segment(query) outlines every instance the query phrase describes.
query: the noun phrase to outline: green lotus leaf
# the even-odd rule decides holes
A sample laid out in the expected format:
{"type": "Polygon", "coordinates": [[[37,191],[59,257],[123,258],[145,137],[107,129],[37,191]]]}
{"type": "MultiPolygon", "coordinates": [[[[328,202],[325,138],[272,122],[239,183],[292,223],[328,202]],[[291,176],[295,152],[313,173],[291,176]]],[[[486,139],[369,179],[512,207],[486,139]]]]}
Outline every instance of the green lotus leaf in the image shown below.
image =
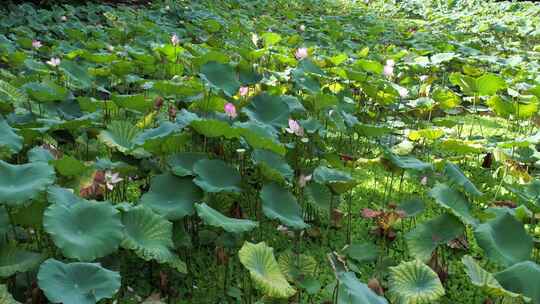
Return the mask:
{"type": "Polygon", "coordinates": [[[242,190],[240,186],[241,177],[237,169],[226,163],[220,160],[212,160],[204,159],[196,162],[193,168],[194,173],[198,176],[192,181],[206,192],[241,192],[242,190]]]}
{"type": "Polygon", "coordinates": [[[267,32],[261,35],[261,40],[262,38],[265,47],[269,47],[275,45],[281,41],[282,39],[282,38],[279,34],[272,32],[267,32]]]}
{"type": "Polygon", "coordinates": [[[349,173],[334,169],[323,166],[318,166],[313,172],[313,180],[318,183],[327,185],[336,193],[343,193],[351,189],[356,185],[356,181],[353,179],[349,173]]]}
{"type": "Polygon", "coordinates": [[[478,244],[482,248],[489,259],[507,266],[509,266],[529,259],[531,255],[533,246],[533,241],[531,237],[524,228],[522,223],[509,213],[505,213],[485,223],[481,224],[475,229],[474,234],[478,244]]]}
{"type": "Polygon", "coordinates": [[[28,95],[33,99],[39,102],[48,103],[46,102],[63,101],[68,97],[68,90],[51,81],[46,81],[44,82],[33,82],[25,84],[23,87],[28,95]]]}
{"type": "Polygon", "coordinates": [[[305,189],[305,194],[306,192],[308,198],[307,202],[313,205],[321,210],[326,210],[324,211],[329,212],[332,204],[333,195],[331,191],[328,186],[316,182],[312,182],[307,185],[305,189]]]}
{"type": "Polygon", "coordinates": [[[136,111],[143,113],[145,113],[151,109],[154,103],[148,99],[144,94],[126,95],[113,94],[111,98],[115,105],[119,107],[136,111]]]}
{"type": "Polygon", "coordinates": [[[476,91],[479,95],[484,96],[490,96],[496,94],[498,91],[507,87],[506,81],[498,76],[493,74],[487,73],[476,79],[476,91]]]}
{"type": "Polygon", "coordinates": [[[473,284],[485,290],[489,294],[493,296],[500,297],[518,298],[522,298],[526,302],[530,302],[530,299],[519,294],[506,290],[497,280],[492,273],[488,272],[481,267],[471,256],[465,255],[461,260],[465,267],[465,271],[473,284]]]}
{"type": "Polygon", "coordinates": [[[437,183],[429,192],[429,194],[438,204],[447,209],[457,216],[466,224],[474,226],[478,225],[478,221],[472,214],[470,208],[470,204],[466,197],[463,194],[456,190],[443,183],[437,183]]]}
{"type": "Polygon", "coordinates": [[[211,85],[219,89],[223,90],[224,93],[229,96],[233,96],[236,95],[240,86],[235,70],[229,65],[220,63],[214,61],[210,61],[201,67],[201,72],[206,78],[211,85]]]}
{"type": "Polygon", "coordinates": [[[480,196],[483,194],[476,187],[464,174],[457,165],[450,162],[446,162],[444,170],[444,173],[451,182],[463,187],[464,190],[471,195],[476,196],[480,196]]]}
{"type": "Polygon", "coordinates": [[[48,205],[47,201],[39,199],[41,200],[35,200],[27,206],[12,211],[12,219],[14,224],[27,228],[40,229],[42,228],[43,220],[43,216],[44,212],[48,205]]]}
{"type": "Polygon", "coordinates": [[[9,155],[20,152],[23,146],[23,138],[16,133],[15,129],[11,128],[7,122],[6,122],[2,116],[0,116],[0,128],[3,132],[0,132],[0,151],[5,149],[9,154],[9,155]]]}
{"type": "Polygon", "coordinates": [[[13,165],[0,160],[0,202],[8,206],[16,207],[22,205],[28,201],[34,199],[50,185],[54,183],[55,177],[54,169],[46,163],[42,162],[37,162],[18,165],[13,165]]]}
{"type": "Polygon", "coordinates": [[[360,263],[363,263],[375,261],[381,253],[379,247],[372,243],[368,242],[362,243],[354,243],[348,246],[345,250],[347,256],[356,261],[360,263]]]}
{"type": "Polygon", "coordinates": [[[123,236],[122,230],[123,226],[121,221],[119,212],[108,202],[98,202],[80,201],[69,206],[62,204],[53,204],[47,208],[44,214],[44,221],[43,225],[46,232],[50,234],[52,239],[56,246],[62,250],[64,256],[82,261],[92,261],[96,259],[112,253],[117,250],[123,236]]]}
{"type": "Polygon", "coordinates": [[[106,130],[102,130],[98,137],[104,144],[113,149],[115,149],[123,153],[127,153],[134,149],[135,147],[134,139],[139,135],[140,131],[137,127],[126,121],[111,121],[108,125],[106,130]]]}
{"type": "Polygon", "coordinates": [[[411,255],[423,261],[427,261],[431,258],[433,250],[439,245],[444,244],[460,236],[464,233],[465,228],[461,222],[455,216],[447,214],[443,214],[429,221],[420,224],[414,229],[408,232],[405,237],[411,255]]]}
{"type": "Polygon", "coordinates": [[[399,156],[390,151],[389,149],[385,148],[384,155],[385,159],[389,160],[392,165],[398,168],[407,170],[420,171],[432,170],[433,166],[430,164],[421,161],[411,156],[399,156]]]}
{"type": "Polygon", "coordinates": [[[387,127],[375,125],[360,123],[355,126],[354,130],[358,132],[360,135],[368,137],[380,137],[388,134],[392,132],[393,129],[387,127]]]}
{"type": "Polygon", "coordinates": [[[156,141],[162,141],[169,136],[179,129],[177,125],[173,123],[168,121],[163,121],[159,127],[145,130],[137,135],[133,140],[133,143],[137,145],[148,145],[155,144],[156,141]]]}
{"type": "Polygon", "coordinates": [[[238,233],[247,232],[252,230],[257,227],[258,227],[258,223],[250,220],[242,219],[230,218],[225,216],[216,210],[204,203],[200,204],[196,204],[195,207],[197,209],[197,213],[203,220],[205,224],[212,226],[219,227],[230,233],[238,233]]]}
{"type": "Polygon", "coordinates": [[[167,264],[179,271],[183,273],[187,273],[187,266],[177,255],[172,252],[173,245],[172,236],[172,232],[173,224],[151,210],[141,206],[129,209],[122,214],[122,221],[124,225],[124,238],[121,245],[125,248],[132,250],[141,258],[147,261],[154,260],[158,262],[167,264]]]}
{"type": "Polygon", "coordinates": [[[238,123],[238,122],[233,125],[239,129],[239,133],[252,148],[257,149],[263,149],[271,151],[282,156],[286,154],[286,150],[283,144],[279,141],[276,133],[274,128],[270,126],[259,123],[255,121],[247,121],[249,122],[238,123]]]}
{"type": "Polygon", "coordinates": [[[455,108],[461,104],[461,100],[459,96],[451,90],[450,89],[442,88],[438,88],[433,91],[433,92],[432,96],[435,101],[439,103],[440,107],[444,110],[450,110],[455,108]]]}
{"type": "Polygon", "coordinates": [[[29,150],[27,154],[29,162],[43,162],[47,163],[50,161],[55,159],[55,158],[50,151],[44,148],[37,146],[29,150]]]}
{"type": "Polygon", "coordinates": [[[37,276],[39,288],[43,290],[44,294],[52,303],[74,304],[95,304],[103,299],[112,298],[120,288],[121,282],[119,273],[105,269],[99,263],[85,263],[79,262],[66,264],[54,259],[49,259],[42,264],[37,276]]]}
{"type": "Polygon", "coordinates": [[[261,242],[255,245],[246,241],[238,253],[240,261],[248,270],[252,279],[265,295],[274,298],[288,298],[296,293],[295,289],[291,287],[282,273],[276,260],[273,253],[273,248],[267,246],[265,242],[261,242]]]}
{"type": "Polygon", "coordinates": [[[265,216],[271,219],[276,219],[285,225],[295,229],[303,229],[309,227],[303,220],[302,215],[302,211],[295,198],[289,191],[276,183],[272,182],[272,183],[264,185],[260,193],[262,204],[263,212],[265,216]]]}
{"type": "Polygon", "coordinates": [[[41,254],[23,250],[10,245],[2,245],[2,247],[0,250],[0,277],[5,278],[9,277],[17,273],[23,273],[38,267],[45,258],[45,256],[41,254]]]}
{"type": "Polygon", "coordinates": [[[196,162],[203,159],[208,159],[208,155],[206,153],[190,152],[182,152],[169,156],[167,162],[170,168],[172,173],[180,177],[184,176],[195,175],[193,171],[193,167],[196,162]]]}
{"type": "Polygon", "coordinates": [[[376,74],[381,74],[383,71],[383,65],[380,63],[376,61],[364,59],[360,59],[354,64],[356,65],[362,69],[367,72],[370,72],[376,74]]]}
{"type": "Polygon", "coordinates": [[[242,110],[250,119],[264,124],[280,128],[288,126],[288,122],[290,111],[288,104],[280,97],[264,93],[254,97],[247,107],[244,107],[242,110]]]}
{"type": "Polygon", "coordinates": [[[85,164],[81,161],[69,155],[65,155],[61,158],[56,160],[52,160],[51,162],[60,175],[69,177],[76,176],[81,176],[88,169],[85,164]]]}
{"type": "Polygon", "coordinates": [[[21,303],[15,300],[11,295],[8,290],[6,286],[2,284],[1,286],[0,284],[0,303],[5,304],[21,304],[21,303]]]}
{"type": "Polygon", "coordinates": [[[190,126],[198,133],[210,138],[217,137],[224,137],[228,139],[238,138],[240,135],[240,131],[233,127],[228,123],[223,121],[212,119],[203,119],[199,120],[195,120],[190,122],[190,126]]]}
{"type": "Polygon", "coordinates": [[[431,63],[435,65],[440,65],[438,64],[446,62],[450,61],[456,57],[456,54],[452,52],[446,52],[444,53],[440,53],[434,54],[431,58],[431,63]]]}
{"type": "Polygon", "coordinates": [[[278,259],[278,263],[280,270],[284,275],[289,282],[295,282],[299,279],[303,277],[310,277],[314,276],[316,271],[318,267],[318,263],[313,257],[306,254],[299,254],[297,255],[290,251],[280,255],[278,259]]]}
{"type": "Polygon", "coordinates": [[[403,211],[405,212],[407,217],[413,217],[418,215],[422,213],[426,208],[424,201],[419,198],[414,198],[407,200],[402,203],[398,206],[398,209],[403,211]]]}
{"type": "Polygon", "coordinates": [[[203,197],[201,189],[197,187],[189,177],[178,177],[169,173],[165,173],[153,177],[151,182],[150,191],[144,194],[141,198],[141,203],[171,221],[180,219],[194,213],[194,203],[201,201],[203,197]]]}
{"type": "Polygon", "coordinates": [[[495,274],[495,279],[506,289],[512,292],[521,294],[531,299],[532,303],[540,303],[540,287],[538,283],[540,280],[540,266],[532,261],[525,261],[516,264],[502,271],[495,274]]]}
{"type": "Polygon", "coordinates": [[[93,77],[89,74],[87,69],[86,69],[79,63],[67,60],[62,60],[59,67],[65,75],[67,75],[69,80],[68,83],[73,87],[79,89],[87,89],[92,87],[93,77]]]}
{"type": "Polygon", "coordinates": [[[253,162],[261,167],[263,175],[270,180],[281,181],[285,179],[291,181],[294,173],[293,170],[286,161],[285,159],[280,156],[280,155],[270,151],[261,149],[255,149],[252,154],[252,158],[253,162]]]}
{"type": "Polygon", "coordinates": [[[85,200],[75,194],[71,189],[63,188],[56,186],[52,186],[47,189],[48,202],[55,204],[60,204],[69,207],[79,202],[85,201],[85,200]]]}
{"type": "Polygon", "coordinates": [[[329,253],[328,257],[335,275],[340,284],[339,285],[339,291],[337,304],[348,304],[352,303],[373,304],[388,304],[388,301],[384,298],[378,295],[365,284],[359,281],[354,272],[349,272],[344,261],[335,253],[329,253]]]}
{"type": "Polygon", "coordinates": [[[405,304],[411,304],[432,303],[444,295],[445,291],[437,274],[429,267],[420,261],[418,260],[407,262],[403,262],[394,267],[390,267],[389,292],[392,298],[396,299],[396,303],[405,304]]]}
{"type": "Polygon", "coordinates": [[[3,238],[5,233],[8,231],[10,223],[8,212],[4,206],[0,206],[0,238],[3,238]]]}
{"type": "Polygon", "coordinates": [[[536,206],[540,206],[540,180],[534,178],[529,184],[522,186],[507,186],[507,188],[518,196],[522,200],[527,203],[532,203],[536,205],[536,206]]]}

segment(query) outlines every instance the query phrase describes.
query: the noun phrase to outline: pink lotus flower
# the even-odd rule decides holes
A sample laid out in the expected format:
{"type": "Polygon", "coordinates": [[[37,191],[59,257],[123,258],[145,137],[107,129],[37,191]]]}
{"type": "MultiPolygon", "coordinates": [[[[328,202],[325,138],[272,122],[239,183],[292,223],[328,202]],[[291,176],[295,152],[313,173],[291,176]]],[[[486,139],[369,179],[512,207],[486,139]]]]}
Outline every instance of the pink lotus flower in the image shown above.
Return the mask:
{"type": "Polygon", "coordinates": [[[308,49],[304,47],[300,48],[298,48],[295,53],[295,58],[296,56],[297,60],[301,60],[307,58],[309,54],[308,53],[308,49]]]}
{"type": "Polygon", "coordinates": [[[398,90],[398,92],[401,98],[403,98],[407,97],[409,92],[406,88],[402,87],[401,86],[398,90]]]}
{"type": "Polygon", "coordinates": [[[231,103],[226,103],[224,107],[224,110],[227,116],[228,116],[232,119],[236,118],[237,117],[237,113],[235,105],[231,103]]]}
{"type": "Polygon", "coordinates": [[[59,58],[55,57],[52,58],[48,61],[46,63],[51,66],[54,67],[58,67],[56,66],[60,65],[61,61],[59,58]]]}
{"type": "Polygon", "coordinates": [[[292,134],[294,134],[301,137],[302,136],[304,135],[304,131],[303,129],[297,121],[292,119],[289,119],[288,122],[289,128],[284,129],[289,133],[292,134]]]}
{"type": "Polygon", "coordinates": [[[34,49],[38,49],[42,47],[42,43],[38,40],[33,40],[32,42],[32,46],[34,49]]]}
{"type": "Polygon", "coordinates": [[[383,68],[383,75],[385,75],[387,77],[392,77],[393,75],[394,67],[395,63],[394,60],[390,59],[386,61],[386,65],[383,68]]]}
{"type": "Polygon", "coordinates": [[[245,86],[243,86],[239,88],[239,95],[243,97],[247,96],[249,91],[249,88],[245,86]]]}
{"type": "Polygon", "coordinates": [[[171,38],[171,43],[175,46],[177,46],[180,42],[180,40],[178,36],[176,35],[178,34],[173,34],[171,38]]]}
{"type": "Polygon", "coordinates": [[[299,177],[298,183],[300,187],[301,188],[305,187],[307,183],[307,182],[311,181],[312,177],[312,175],[307,175],[301,174],[299,177]]]}
{"type": "Polygon", "coordinates": [[[105,181],[107,189],[112,190],[114,189],[115,185],[122,181],[124,179],[120,178],[119,173],[114,173],[110,171],[107,171],[105,174],[105,181]]]}

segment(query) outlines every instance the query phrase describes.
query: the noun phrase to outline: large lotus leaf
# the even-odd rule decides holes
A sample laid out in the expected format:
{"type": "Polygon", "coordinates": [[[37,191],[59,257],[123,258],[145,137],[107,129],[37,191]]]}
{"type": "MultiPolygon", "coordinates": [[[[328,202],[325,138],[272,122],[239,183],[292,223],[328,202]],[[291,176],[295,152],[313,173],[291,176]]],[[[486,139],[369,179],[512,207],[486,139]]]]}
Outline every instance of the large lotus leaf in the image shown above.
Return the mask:
{"type": "Polygon", "coordinates": [[[540,303],[540,285],[538,284],[540,281],[540,266],[532,261],[524,261],[516,264],[502,271],[495,274],[496,280],[506,289],[512,292],[521,294],[531,299],[533,303],[540,303]]]}
{"type": "Polygon", "coordinates": [[[191,178],[187,177],[178,177],[169,173],[165,173],[160,175],[153,177],[151,182],[150,191],[144,194],[141,199],[141,203],[159,214],[163,215],[169,220],[177,220],[194,213],[194,203],[199,202],[203,197],[203,192],[193,182],[191,178]]]}
{"type": "Polygon", "coordinates": [[[76,88],[83,89],[87,89],[91,87],[94,79],[88,72],[88,70],[83,67],[80,63],[76,63],[72,61],[66,60],[62,60],[62,61],[59,67],[64,73],[66,75],[70,77],[68,83],[72,86],[76,88]]]}
{"type": "Polygon", "coordinates": [[[356,276],[354,272],[343,272],[338,275],[338,279],[340,283],[338,299],[337,304],[387,304],[388,302],[386,299],[378,295],[374,292],[365,284],[359,281],[356,276]]]}
{"type": "Polygon", "coordinates": [[[133,150],[136,146],[133,140],[140,134],[140,130],[129,122],[127,121],[114,121],[109,123],[106,130],[102,130],[98,137],[104,144],[113,149],[115,149],[123,153],[127,153],[133,150]]]}
{"type": "Polygon", "coordinates": [[[522,223],[509,213],[505,213],[485,223],[481,224],[475,229],[474,234],[478,244],[484,251],[489,259],[507,266],[530,259],[533,245],[533,241],[531,237],[524,228],[522,223]]]}
{"type": "Polygon", "coordinates": [[[318,263],[313,257],[306,254],[296,254],[290,251],[280,255],[278,259],[278,264],[281,271],[285,276],[288,281],[293,282],[302,277],[308,276],[309,277],[313,277],[318,267],[318,263]]]}
{"type": "Polygon", "coordinates": [[[204,153],[192,152],[182,152],[169,156],[167,162],[171,169],[171,172],[176,175],[181,177],[184,176],[195,175],[193,171],[193,167],[196,162],[203,159],[208,159],[208,154],[204,153]]]}
{"type": "Polygon", "coordinates": [[[84,200],[80,197],[74,194],[74,193],[71,189],[63,188],[56,186],[52,186],[48,188],[47,192],[48,202],[55,204],[60,204],[68,207],[84,200]]]}
{"type": "Polygon", "coordinates": [[[70,177],[77,176],[81,176],[87,169],[86,165],[81,161],[73,157],[65,154],[62,158],[55,160],[50,161],[54,166],[57,171],[60,175],[70,177]]]}
{"type": "Polygon", "coordinates": [[[235,70],[229,65],[212,61],[205,64],[201,67],[201,73],[205,76],[209,83],[219,89],[223,90],[228,96],[232,96],[236,95],[240,86],[235,70]]]}
{"type": "Polygon", "coordinates": [[[532,203],[538,206],[540,206],[540,180],[535,179],[528,184],[522,187],[522,188],[511,186],[507,186],[507,188],[516,194],[519,198],[528,203],[532,203]]]}
{"type": "Polygon", "coordinates": [[[390,268],[389,288],[389,292],[392,298],[396,299],[396,303],[405,304],[411,304],[432,303],[445,294],[444,288],[437,274],[430,267],[418,260],[407,262],[403,262],[396,266],[390,268]]]}
{"type": "Polygon", "coordinates": [[[285,159],[278,154],[267,150],[259,149],[255,149],[252,154],[252,158],[253,162],[261,167],[263,175],[267,178],[273,180],[280,181],[285,179],[290,181],[293,177],[294,172],[285,159]]]}
{"type": "Polygon", "coordinates": [[[273,253],[273,248],[268,246],[263,241],[255,245],[246,241],[238,253],[240,261],[248,270],[252,279],[265,295],[274,298],[288,298],[295,294],[295,288],[291,287],[282,273],[276,260],[273,253]]]}
{"type": "Polygon", "coordinates": [[[64,101],[68,96],[68,90],[51,81],[44,82],[33,82],[25,84],[23,87],[28,95],[33,99],[39,102],[45,102],[64,101]]]}
{"type": "Polygon", "coordinates": [[[479,95],[483,96],[487,96],[494,95],[498,91],[507,87],[506,83],[503,79],[498,76],[493,74],[487,73],[476,79],[476,91],[479,95]]]}
{"type": "Polygon", "coordinates": [[[355,186],[356,182],[349,173],[324,166],[319,166],[314,170],[312,175],[315,182],[322,184],[328,185],[334,192],[339,193],[343,193],[349,190],[355,186]]]}
{"type": "Polygon", "coordinates": [[[476,187],[464,174],[457,165],[447,161],[444,169],[444,173],[451,182],[456,184],[462,186],[465,191],[470,194],[474,196],[480,196],[483,194],[476,187]]]}
{"type": "Polygon", "coordinates": [[[39,266],[40,264],[45,258],[42,254],[32,252],[19,249],[13,246],[7,245],[8,246],[2,245],[2,248],[0,250],[0,277],[4,278],[9,277],[17,273],[22,273],[33,269],[39,266]]]}
{"type": "Polygon", "coordinates": [[[463,234],[465,229],[462,223],[454,216],[447,214],[443,214],[429,221],[420,224],[414,229],[408,232],[405,236],[408,248],[412,255],[421,260],[426,261],[430,259],[433,251],[439,244],[445,244],[449,241],[455,239],[463,234]]]}
{"type": "Polygon", "coordinates": [[[322,210],[329,212],[331,207],[333,196],[332,192],[326,185],[315,182],[312,182],[307,185],[305,189],[305,194],[306,192],[308,198],[307,202],[313,205],[322,210]]]}
{"type": "Polygon", "coordinates": [[[278,220],[287,226],[297,229],[303,229],[309,227],[303,220],[302,215],[302,211],[295,198],[289,191],[276,183],[274,183],[264,185],[260,193],[260,196],[262,200],[263,212],[268,218],[278,220]]]}
{"type": "Polygon", "coordinates": [[[270,126],[259,123],[255,121],[250,121],[241,123],[238,122],[233,125],[238,128],[240,134],[252,148],[257,149],[263,149],[271,151],[280,155],[285,155],[286,150],[283,144],[279,140],[276,132],[274,128],[270,126]]]}
{"type": "Polygon", "coordinates": [[[226,163],[220,160],[212,160],[204,159],[196,162],[193,168],[194,173],[198,176],[192,181],[206,192],[240,192],[241,190],[240,185],[241,177],[237,169],[226,163]]]}
{"type": "Polygon", "coordinates": [[[15,300],[11,295],[8,290],[6,286],[2,284],[1,286],[0,284],[0,303],[3,304],[21,304],[21,303],[15,300]]]}
{"type": "Polygon", "coordinates": [[[276,127],[284,127],[288,126],[288,122],[290,111],[288,104],[281,97],[270,95],[264,93],[254,97],[247,107],[243,108],[243,111],[250,119],[258,122],[276,127]]]}
{"type": "Polygon", "coordinates": [[[381,252],[380,251],[379,247],[374,244],[370,242],[365,242],[363,243],[354,243],[348,246],[345,250],[347,256],[356,261],[360,263],[363,263],[375,261],[379,256],[381,252]]]}
{"type": "Polygon", "coordinates": [[[143,113],[145,113],[152,108],[153,102],[150,100],[143,94],[125,95],[113,94],[111,98],[115,105],[119,107],[136,111],[143,113]]]}
{"type": "Polygon", "coordinates": [[[391,128],[377,125],[373,125],[369,124],[360,123],[355,126],[354,130],[360,134],[361,135],[367,137],[380,137],[388,134],[392,132],[393,129],[391,128]]]}
{"type": "Polygon", "coordinates": [[[148,129],[140,133],[133,139],[133,143],[137,145],[143,145],[143,146],[155,144],[163,140],[168,137],[175,132],[179,130],[178,125],[168,121],[164,121],[166,122],[162,122],[160,126],[156,128],[148,129]]]}
{"type": "Polygon", "coordinates": [[[400,156],[395,154],[388,149],[384,149],[384,157],[390,161],[392,165],[396,166],[398,168],[408,170],[421,171],[432,170],[433,166],[430,164],[421,161],[411,156],[400,156]]]}
{"type": "Polygon", "coordinates": [[[423,200],[419,198],[412,198],[410,199],[405,201],[398,206],[398,209],[403,211],[405,212],[407,217],[413,217],[418,215],[423,212],[426,208],[425,204],[423,200]]]}
{"type": "Polygon", "coordinates": [[[119,289],[121,285],[120,274],[116,272],[105,269],[99,263],[83,263],[79,262],[66,264],[54,259],[49,259],[42,264],[37,276],[39,288],[43,290],[44,294],[52,303],[74,304],[95,304],[102,299],[111,298],[119,289]]]}
{"type": "Polygon", "coordinates": [[[258,223],[250,220],[242,219],[230,218],[225,216],[216,210],[204,203],[200,204],[196,204],[195,207],[197,209],[197,213],[203,220],[206,224],[212,226],[219,227],[230,233],[239,233],[246,232],[250,231],[258,226],[258,223]]]}
{"type": "Polygon", "coordinates": [[[44,228],[51,236],[56,246],[62,250],[64,256],[84,261],[91,261],[107,255],[116,251],[122,239],[123,235],[122,231],[123,227],[121,221],[119,212],[108,202],[95,202],[81,201],[70,206],[62,204],[53,204],[47,208],[44,214],[44,228]]]}
{"type": "Polygon", "coordinates": [[[124,225],[124,239],[122,242],[122,247],[133,250],[141,258],[147,261],[154,260],[160,263],[164,263],[169,265],[181,272],[186,273],[187,269],[186,264],[176,255],[170,250],[173,248],[172,233],[173,224],[151,210],[141,206],[130,209],[122,214],[122,221],[124,225]]]}
{"type": "Polygon", "coordinates": [[[200,120],[194,120],[190,122],[190,126],[198,133],[210,138],[217,137],[224,137],[228,139],[238,138],[240,135],[240,131],[232,126],[227,122],[214,119],[202,119],[200,120]]]}
{"type": "Polygon", "coordinates": [[[8,206],[20,206],[31,199],[35,199],[39,193],[43,192],[46,188],[54,182],[55,178],[55,173],[53,168],[46,163],[42,162],[37,162],[18,165],[13,165],[0,160],[0,202],[8,206]]]}
{"type": "Polygon", "coordinates": [[[530,302],[530,299],[525,297],[520,294],[514,293],[505,289],[497,280],[492,273],[488,272],[481,267],[471,256],[465,255],[461,260],[465,267],[465,271],[473,284],[485,290],[489,294],[493,296],[501,297],[522,298],[527,302],[530,302]]]}
{"type": "Polygon", "coordinates": [[[478,225],[478,220],[474,218],[471,212],[470,208],[470,204],[466,197],[463,194],[456,190],[443,183],[437,183],[429,192],[429,194],[438,204],[447,209],[457,216],[465,223],[474,226],[478,225]]]}
{"type": "Polygon", "coordinates": [[[0,133],[0,150],[5,149],[10,155],[18,152],[22,149],[23,143],[23,138],[16,133],[15,129],[11,128],[7,122],[6,122],[2,116],[0,116],[0,130],[2,130],[0,133]]]}

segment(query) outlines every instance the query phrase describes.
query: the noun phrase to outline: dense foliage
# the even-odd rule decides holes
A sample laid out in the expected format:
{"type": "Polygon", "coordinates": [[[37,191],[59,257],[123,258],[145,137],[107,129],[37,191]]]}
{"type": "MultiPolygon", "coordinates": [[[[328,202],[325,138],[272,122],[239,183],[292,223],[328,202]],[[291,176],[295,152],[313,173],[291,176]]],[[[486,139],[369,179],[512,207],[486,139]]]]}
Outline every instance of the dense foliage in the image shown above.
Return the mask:
{"type": "Polygon", "coordinates": [[[441,1],[376,1],[196,0],[192,1],[158,1],[148,6],[66,5],[43,8],[26,3],[2,6],[0,15],[0,303],[342,303],[540,303],[540,116],[540,4],[461,0],[441,1]]]}

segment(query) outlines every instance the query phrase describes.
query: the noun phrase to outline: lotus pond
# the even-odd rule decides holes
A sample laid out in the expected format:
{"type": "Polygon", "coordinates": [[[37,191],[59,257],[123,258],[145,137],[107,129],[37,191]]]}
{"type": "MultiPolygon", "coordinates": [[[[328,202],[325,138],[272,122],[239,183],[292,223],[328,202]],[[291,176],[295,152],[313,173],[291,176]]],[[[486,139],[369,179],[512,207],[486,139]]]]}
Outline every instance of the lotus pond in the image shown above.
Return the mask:
{"type": "Polygon", "coordinates": [[[45,0],[40,5],[3,3],[0,12],[0,304],[189,303],[325,303],[335,304],[500,303],[540,303],[540,3],[467,0],[431,1],[232,0],[167,1],[111,6],[95,1],[69,5],[45,0]]]}

